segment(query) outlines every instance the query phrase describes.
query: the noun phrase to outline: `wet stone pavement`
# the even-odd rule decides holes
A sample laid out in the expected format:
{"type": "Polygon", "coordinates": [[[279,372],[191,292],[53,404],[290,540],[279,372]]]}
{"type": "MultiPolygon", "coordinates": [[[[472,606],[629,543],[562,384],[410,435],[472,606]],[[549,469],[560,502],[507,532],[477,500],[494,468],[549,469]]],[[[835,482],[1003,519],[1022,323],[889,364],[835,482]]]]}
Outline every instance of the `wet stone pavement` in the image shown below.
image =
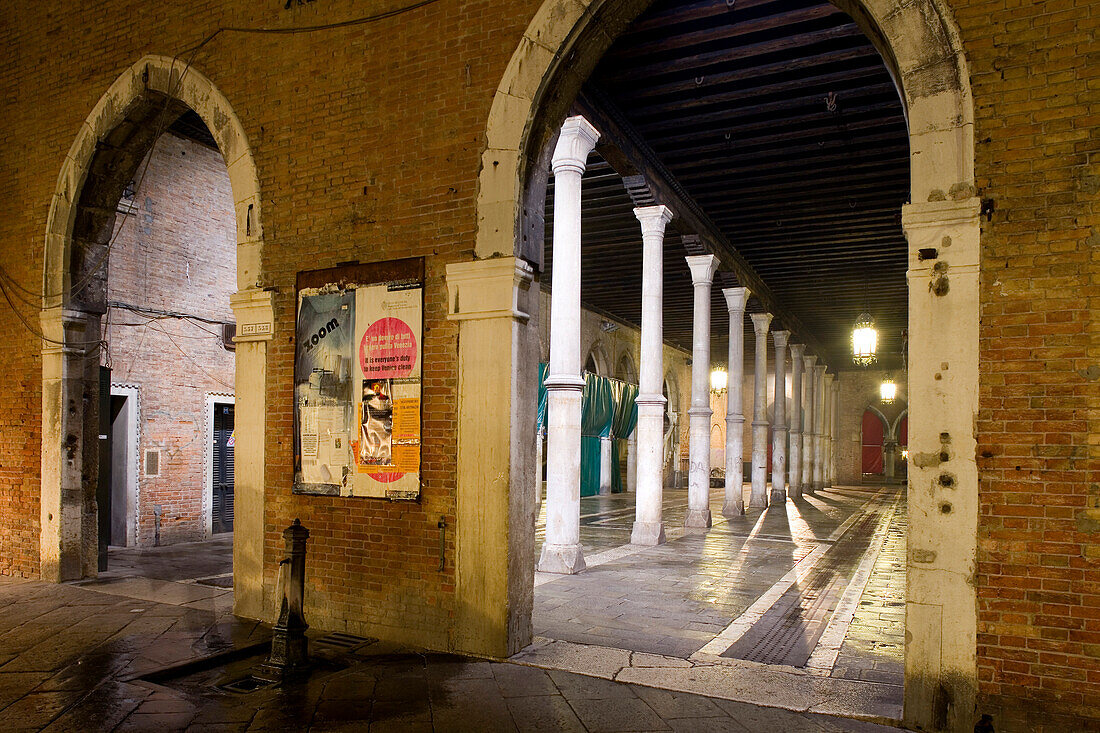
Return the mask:
{"type": "Polygon", "coordinates": [[[268,638],[265,627],[222,613],[212,601],[176,605],[145,601],[85,587],[0,579],[0,719],[7,731],[333,731],[806,731],[810,732],[889,730],[869,723],[775,709],[615,682],[563,671],[395,648],[380,642],[337,635],[339,644],[326,644],[327,637],[319,632],[311,644],[326,659],[309,678],[246,694],[227,693],[214,685],[238,676],[258,658],[222,662],[207,670],[163,674],[162,670],[218,652],[254,645],[268,638]]]}
{"type": "Polygon", "coordinates": [[[685,532],[681,525],[687,502],[686,490],[665,490],[663,499],[668,543],[646,548],[626,545],[633,520],[633,494],[582,498],[581,540],[589,568],[573,577],[536,573],[534,628],[537,642],[520,655],[528,663],[577,671],[612,653],[655,655],[646,665],[666,670],[638,669],[631,656],[619,667],[608,664],[607,676],[711,694],[716,690],[748,690],[738,699],[784,705],[771,696],[754,694],[751,677],[773,669],[790,695],[822,694],[844,699],[839,713],[888,720],[900,717],[903,679],[905,530],[906,523],[903,487],[838,487],[728,520],[720,515],[721,490],[710,493],[714,526],[705,532],[685,532]],[[669,672],[680,667],[711,675],[711,682],[700,684],[695,674],[669,672]],[[820,678],[868,685],[822,686],[820,678]]]}
{"type": "Polygon", "coordinates": [[[232,616],[231,535],[205,542],[144,549],[111,549],[110,570],[94,581],[60,585],[0,578],[0,721],[8,731],[420,731],[894,731],[867,721],[893,719],[893,681],[900,683],[905,545],[904,507],[895,492],[841,488],[788,506],[726,521],[713,506],[716,526],[706,533],[686,533],[676,525],[686,511],[686,492],[666,493],[669,543],[653,549],[627,545],[634,514],[630,495],[585,499],[582,538],[591,567],[571,577],[537,575],[535,622],[540,639],[510,661],[490,661],[395,647],[381,642],[311,629],[311,650],[318,662],[307,678],[242,694],[223,686],[241,680],[262,657],[270,634],[266,626],[232,616]],[[877,528],[855,572],[851,556],[827,585],[847,590],[828,601],[845,622],[825,629],[820,647],[831,637],[832,652],[810,658],[810,673],[720,656],[737,642],[736,621],[760,622],[776,598],[789,598],[813,569],[827,567],[830,552],[868,508],[875,512],[877,528]]]}

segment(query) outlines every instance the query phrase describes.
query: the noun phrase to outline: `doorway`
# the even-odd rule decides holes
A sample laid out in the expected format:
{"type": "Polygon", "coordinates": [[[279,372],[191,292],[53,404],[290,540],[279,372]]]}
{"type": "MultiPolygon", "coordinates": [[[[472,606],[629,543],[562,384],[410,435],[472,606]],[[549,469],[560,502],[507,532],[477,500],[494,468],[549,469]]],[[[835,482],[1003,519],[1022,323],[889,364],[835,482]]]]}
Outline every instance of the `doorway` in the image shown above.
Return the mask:
{"type": "Polygon", "coordinates": [[[234,500],[234,449],[235,443],[234,420],[234,406],[233,402],[214,401],[209,411],[210,419],[210,457],[208,467],[208,505],[210,509],[208,520],[209,534],[214,535],[233,532],[234,500]]]}

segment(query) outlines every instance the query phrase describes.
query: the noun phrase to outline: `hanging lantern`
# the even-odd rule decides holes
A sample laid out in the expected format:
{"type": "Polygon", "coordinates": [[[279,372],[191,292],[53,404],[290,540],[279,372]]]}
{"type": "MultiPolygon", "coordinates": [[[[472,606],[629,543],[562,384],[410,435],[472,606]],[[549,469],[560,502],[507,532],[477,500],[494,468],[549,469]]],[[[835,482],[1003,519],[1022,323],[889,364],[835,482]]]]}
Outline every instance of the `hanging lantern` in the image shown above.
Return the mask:
{"type": "Polygon", "coordinates": [[[877,332],[874,326],[874,320],[868,313],[864,312],[858,318],[854,326],[852,334],[853,360],[855,364],[862,366],[868,366],[877,362],[877,332]]]}
{"type": "Polygon", "coordinates": [[[713,370],[710,375],[710,389],[713,394],[720,395],[726,392],[728,383],[728,373],[724,368],[718,367],[713,370]]]}
{"type": "Polygon", "coordinates": [[[897,385],[892,378],[887,377],[880,385],[880,399],[883,404],[891,404],[896,399],[897,393],[897,385]]]}

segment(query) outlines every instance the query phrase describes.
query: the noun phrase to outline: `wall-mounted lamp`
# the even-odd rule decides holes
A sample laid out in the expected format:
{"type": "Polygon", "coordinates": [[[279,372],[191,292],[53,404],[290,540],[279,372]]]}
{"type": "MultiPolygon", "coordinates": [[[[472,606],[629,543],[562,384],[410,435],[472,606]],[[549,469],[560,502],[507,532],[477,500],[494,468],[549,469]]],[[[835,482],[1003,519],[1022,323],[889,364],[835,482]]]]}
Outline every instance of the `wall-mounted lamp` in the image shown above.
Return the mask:
{"type": "Polygon", "coordinates": [[[884,404],[889,404],[893,403],[897,396],[897,385],[892,378],[888,377],[880,384],[880,401],[884,404]]]}
{"type": "Polygon", "coordinates": [[[874,320],[867,312],[860,314],[853,328],[852,337],[853,359],[854,363],[861,366],[868,366],[877,362],[877,332],[874,326],[874,320]]]}
{"type": "Polygon", "coordinates": [[[713,370],[710,375],[710,390],[713,394],[720,395],[727,391],[728,381],[728,373],[725,368],[718,367],[713,370]]]}

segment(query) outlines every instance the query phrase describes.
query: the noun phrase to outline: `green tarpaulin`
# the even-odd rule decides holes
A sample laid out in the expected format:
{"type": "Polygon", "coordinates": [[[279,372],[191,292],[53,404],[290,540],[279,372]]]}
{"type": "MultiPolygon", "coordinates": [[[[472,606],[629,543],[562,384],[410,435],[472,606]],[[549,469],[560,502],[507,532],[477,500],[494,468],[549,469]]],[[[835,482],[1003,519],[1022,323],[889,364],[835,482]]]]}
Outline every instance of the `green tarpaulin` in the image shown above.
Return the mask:
{"type": "MultiPolygon", "coordinates": [[[[611,469],[611,489],[617,492],[623,490],[622,469],[620,463],[625,450],[626,439],[634,430],[637,420],[637,407],[635,402],[638,392],[637,386],[591,374],[585,374],[585,386],[582,393],[581,444],[581,496],[590,496],[598,494],[600,485],[600,460],[601,438],[611,438],[613,442],[611,469]]],[[[539,373],[537,419],[537,430],[545,430],[547,418],[547,393],[545,382],[548,375],[548,365],[540,362],[539,373]]]]}

